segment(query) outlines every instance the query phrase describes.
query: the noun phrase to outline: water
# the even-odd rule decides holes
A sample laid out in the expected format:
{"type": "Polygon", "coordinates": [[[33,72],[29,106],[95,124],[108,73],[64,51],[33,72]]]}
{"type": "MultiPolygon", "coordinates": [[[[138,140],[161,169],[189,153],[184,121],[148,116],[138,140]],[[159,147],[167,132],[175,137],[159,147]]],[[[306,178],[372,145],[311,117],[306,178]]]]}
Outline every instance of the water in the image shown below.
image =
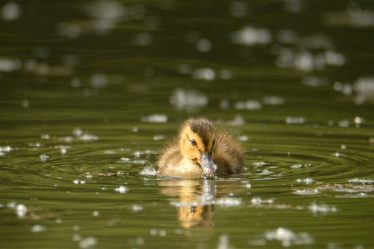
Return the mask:
{"type": "Polygon", "coordinates": [[[130,1],[68,1],[10,1],[1,3],[0,44],[0,243],[2,248],[278,248],[289,246],[315,248],[373,248],[374,147],[374,79],[372,71],[374,7],[370,1],[203,1],[130,1]],[[181,122],[191,116],[204,116],[221,123],[235,136],[241,140],[246,151],[245,172],[239,175],[211,180],[164,179],[155,175],[156,159],[165,143],[175,135],[181,122]]]}

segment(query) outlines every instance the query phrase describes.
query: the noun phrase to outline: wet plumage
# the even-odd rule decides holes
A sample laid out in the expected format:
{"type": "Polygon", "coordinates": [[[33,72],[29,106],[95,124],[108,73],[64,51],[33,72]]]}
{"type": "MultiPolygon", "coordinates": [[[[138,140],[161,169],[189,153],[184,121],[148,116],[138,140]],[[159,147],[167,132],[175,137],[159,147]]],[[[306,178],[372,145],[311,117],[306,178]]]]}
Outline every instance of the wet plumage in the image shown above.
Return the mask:
{"type": "Polygon", "coordinates": [[[178,137],[168,145],[161,155],[158,162],[159,174],[164,175],[182,177],[198,177],[202,175],[210,177],[217,175],[221,175],[242,172],[244,152],[239,143],[227,133],[221,131],[210,121],[201,117],[200,119],[189,119],[182,124],[178,137]]]}

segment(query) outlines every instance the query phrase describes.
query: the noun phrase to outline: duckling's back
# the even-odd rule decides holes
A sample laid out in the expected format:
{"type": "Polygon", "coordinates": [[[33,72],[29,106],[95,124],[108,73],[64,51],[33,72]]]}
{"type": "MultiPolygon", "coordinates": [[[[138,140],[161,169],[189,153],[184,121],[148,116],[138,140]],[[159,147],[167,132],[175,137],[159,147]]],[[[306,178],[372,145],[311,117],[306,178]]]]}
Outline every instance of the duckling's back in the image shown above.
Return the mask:
{"type": "Polygon", "coordinates": [[[238,142],[228,134],[223,132],[216,135],[216,147],[213,156],[213,160],[217,166],[217,173],[221,175],[241,172],[243,167],[244,161],[244,151],[238,142]]]}

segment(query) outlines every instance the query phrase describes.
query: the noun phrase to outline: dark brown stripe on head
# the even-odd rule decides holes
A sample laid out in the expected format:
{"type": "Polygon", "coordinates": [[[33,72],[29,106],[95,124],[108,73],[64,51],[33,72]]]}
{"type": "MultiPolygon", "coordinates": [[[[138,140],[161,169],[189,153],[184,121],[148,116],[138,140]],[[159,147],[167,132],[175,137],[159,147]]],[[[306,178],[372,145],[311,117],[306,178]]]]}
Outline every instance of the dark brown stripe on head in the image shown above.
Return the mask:
{"type": "Polygon", "coordinates": [[[215,130],[213,124],[209,120],[205,119],[191,119],[193,120],[189,120],[190,126],[193,132],[197,133],[201,138],[206,148],[207,147],[211,136],[214,134],[215,130]]]}

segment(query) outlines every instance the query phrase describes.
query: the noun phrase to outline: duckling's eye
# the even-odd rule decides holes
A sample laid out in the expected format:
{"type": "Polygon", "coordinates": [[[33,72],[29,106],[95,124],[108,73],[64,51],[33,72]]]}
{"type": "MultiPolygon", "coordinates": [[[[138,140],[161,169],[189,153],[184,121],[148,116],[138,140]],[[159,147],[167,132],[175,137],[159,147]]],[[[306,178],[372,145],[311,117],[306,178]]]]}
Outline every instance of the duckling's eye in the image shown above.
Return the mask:
{"type": "Polygon", "coordinates": [[[196,139],[191,139],[193,140],[190,140],[192,146],[196,146],[197,144],[195,140],[196,139]]]}

